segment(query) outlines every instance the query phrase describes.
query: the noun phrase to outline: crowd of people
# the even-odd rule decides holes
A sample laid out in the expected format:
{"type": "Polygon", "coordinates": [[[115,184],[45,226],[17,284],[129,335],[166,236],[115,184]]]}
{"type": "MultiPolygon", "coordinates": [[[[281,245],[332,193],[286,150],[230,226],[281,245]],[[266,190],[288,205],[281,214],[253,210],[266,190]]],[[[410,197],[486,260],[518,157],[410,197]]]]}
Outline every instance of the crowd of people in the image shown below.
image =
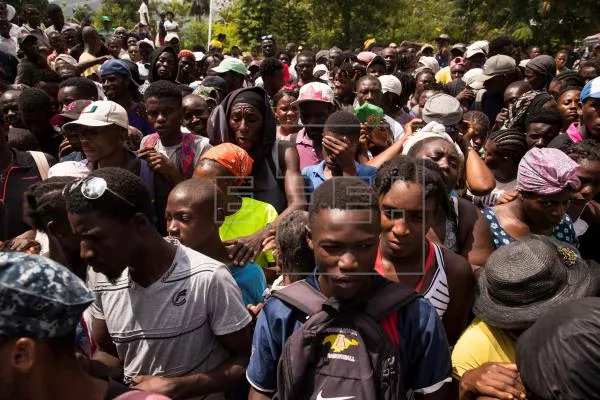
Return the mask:
{"type": "Polygon", "coordinates": [[[147,0],[142,0],[135,29],[113,28],[110,16],[102,16],[97,27],[66,22],[60,6],[52,2],[45,11],[25,4],[21,27],[15,24],[14,8],[0,0],[0,387],[0,400],[127,399],[412,399],[421,400],[514,399],[563,400],[600,399],[600,251],[596,241],[600,223],[600,45],[577,54],[570,45],[550,56],[545,46],[525,47],[507,35],[461,45],[442,33],[433,44],[405,42],[383,44],[370,37],[359,50],[315,49],[289,42],[283,49],[269,33],[260,38],[260,50],[246,53],[220,33],[208,46],[182,46],[173,13],[163,13],[153,37],[147,0]]]}

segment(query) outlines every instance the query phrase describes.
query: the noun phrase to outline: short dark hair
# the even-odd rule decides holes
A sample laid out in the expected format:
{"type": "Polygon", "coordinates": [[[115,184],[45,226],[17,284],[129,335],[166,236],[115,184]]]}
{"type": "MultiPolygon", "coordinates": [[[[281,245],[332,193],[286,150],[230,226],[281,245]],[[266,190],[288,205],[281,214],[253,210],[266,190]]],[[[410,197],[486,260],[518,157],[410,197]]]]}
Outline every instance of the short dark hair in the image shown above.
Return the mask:
{"type": "Polygon", "coordinates": [[[260,76],[262,77],[275,75],[279,71],[283,71],[283,65],[277,58],[273,57],[268,57],[263,60],[260,66],[260,76]]]}
{"type": "Polygon", "coordinates": [[[104,216],[119,220],[127,220],[132,218],[135,214],[140,213],[144,214],[153,224],[154,220],[154,213],[151,196],[145,184],[140,178],[129,171],[122,168],[107,167],[94,170],[86,179],[96,177],[104,179],[107,183],[107,187],[113,192],[117,193],[122,199],[107,191],[98,199],[87,199],[78,188],[66,191],[66,208],[68,213],[79,214],[84,214],[93,212],[97,212],[104,216]],[[133,208],[125,203],[123,199],[133,204],[133,208]]]}
{"type": "MultiPolygon", "coordinates": [[[[504,36],[499,36],[491,40],[489,44],[489,57],[500,54],[504,54],[503,51],[505,47],[511,45],[516,47],[520,47],[520,42],[510,36],[502,35],[504,36]]],[[[507,55],[511,56],[508,53],[507,55]]]]}
{"type": "Polygon", "coordinates": [[[98,90],[94,82],[89,79],[81,77],[72,77],[65,80],[60,83],[59,88],[72,87],[76,87],[79,92],[83,98],[81,99],[89,99],[98,100],[98,90]]]}
{"type": "Polygon", "coordinates": [[[554,77],[553,81],[560,83],[561,88],[570,87],[577,87],[580,91],[585,85],[585,81],[583,77],[574,71],[564,71],[554,77]]]}
{"type": "Polygon", "coordinates": [[[276,107],[278,103],[282,98],[287,96],[291,97],[295,99],[298,99],[299,95],[298,91],[294,90],[284,89],[285,90],[281,90],[274,95],[272,99],[272,103],[274,107],[276,107]]]}
{"type": "Polygon", "coordinates": [[[49,14],[53,12],[60,11],[62,12],[62,9],[59,4],[55,3],[49,3],[46,10],[47,14],[49,14]]]}
{"type": "Polygon", "coordinates": [[[491,129],[491,124],[489,119],[486,114],[480,111],[468,111],[464,114],[463,119],[480,126],[484,128],[488,131],[491,129]]]}
{"type": "Polygon", "coordinates": [[[337,111],[329,115],[324,125],[324,132],[328,131],[336,134],[343,135],[351,137],[360,137],[360,120],[352,113],[345,111],[337,111]]]}
{"type": "Polygon", "coordinates": [[[48,115],[52,114],[51,107],[52,109],[51,100],[47,93],[42,90],[35,88],[26,88],[21,95],[18,100],[18,106],[20,111],[31,112],[44,112],[48,114],[48,115]]]}
{"type": "Polygon", "coordinates": [[[34,81],[37,82],[62,83],[62,79],[60,75],[54,71],[49,69],[39,69],[34,71],[34,81]]]}
{"type": "Polygon", "coordinates": [[[48,223],[53,220],[58,220],[67,221],[66,206],[65,197],[62,195],[64,187],[75,180],[71,177],[51,177],[45,181],[32,185],[24,195],[25,200],[24,209],[24,218],[27,223],[38,231],[46,232],[48,223]]]}
{"type": "Polygon", "coordinates": [[[595,140],[587,139],[577,143],[572,143],[561,149],[566,154],[572,159],[578,163],[579,163],[583,160],[600,161],[600,146],[595,140]]]}
{"type": "Polygon", "coordinates": [[[408,156],[400,155],[384,163],[377,172],[376,176],[375,185],[379,196],[384,196],[391,188],[396,181],[411,182],[417,183],[423,185],[423,194],[425,200],[434,200],[436,204],[436,209],[440,207],[446,212],[448,211],[448,198],[442,172],[436,163],[428,159],[415,159],[408,156]]]}
{"type": "Polygon", "coordinates": [[[320,185],[312,194],[312,200],[309,210],[309,221],[311,221],[321,210],[328,209],[355,211],[369,210],[373,212],[372,217],[378,220],[379,218],[380,209],[377,196],[369,184],[356,177],[333,177],[320,185]]]}
{"type": "Polygon", "coordinates": [[[310,51],[305,50],[298,54],[297,59],[298,59],[301,57],[308,58],[312,58],[316,63],[316,57],[314,53],[310,51]]]}
{"type": "Polygon", "coordinates": [[[530,123],[542,123],[554,126],[559,128],[562,128],[564,121],[562,114],[558,109],[554,108],[544,108],[528,113],[525,123],[527,127],[530,123]]]}
{"type": "Polygon", "coordinates": [[[315,265],[314,254],[308,245],[306,228],[308,223],[308,212],[301,210],[295,210],[283,217],[278,223],[276,232],[277,262],[283,273],[289,274],[292,281],[303,279],[303,275],[309,274],[314,269],[315,265]]]}
{"type": "Polygon", "coordinates": [[[600,74],[600,58],[596,57],[594,58],[589,58],[591,59],[581,61],[579,65],[579,71],[580,71],[584,68],[591,67],[595,69],[596,73],[600,74]]]}
{"type": "Polygon", "coordinates": [[[181,104],[182,98],[182,94],[180,90],[176,84],[170,81],[164,80],[158,80],[160,81],[153,82],[146,90],[144,94],[144,99],[148,99],[152,97],[160,99],[163,98],[170,98],[177,101],[181,104]]]}

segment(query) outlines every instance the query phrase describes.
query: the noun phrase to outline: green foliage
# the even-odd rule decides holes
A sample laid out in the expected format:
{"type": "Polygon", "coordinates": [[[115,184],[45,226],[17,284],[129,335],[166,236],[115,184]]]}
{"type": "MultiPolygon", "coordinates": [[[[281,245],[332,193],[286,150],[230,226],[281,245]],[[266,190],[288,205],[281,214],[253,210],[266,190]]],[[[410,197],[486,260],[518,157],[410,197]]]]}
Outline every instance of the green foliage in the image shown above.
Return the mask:
{"type": "Polygon", "coordinates": [[[101,27],[100,16],[107,16],[111,18],[113,27],[124,27],[130,31],[139,21],[139,16],[137,12],[140,5],[140,0],[101,0],[101,6],[96,15],[96,19],[94,23],[97,27],[101,27]]]}
{"type": "Polygon", "coordinates": [[[194,45],[200,44],[206,46],[208,33],[208,28],[207,24],[203,21],[198,19],[191,19],[188,21],[180,32],[180,37],[182,38],[184,46],[188,49],[192,49],[194,45]]]}
{"type": "Polygon", "coordinates": [[[89,1],[84,3],[80,3],[73,6],[72,13],[72,18],[77,21],[80,22],[86,18],[86,17],[90,17],[90,20],[95,20],[95,13],[89,4],[89,1]]]}
{"type": "Polygon", "coordinates": [[[279,43],[284,44],[290,42],[303,43],[309,39],[309,20],[308,22],[309,11],[305,4],[302,4],[294,0],[273,0],[274,6],[271,27],[269,32],[274,35],[279,43]]]}
{"type": "Polygon", "coordinates": [[[247,47],[252,47],[259,44],[259,38],[264,35],[270,34],[271,22],[272,22],[273,0],[237,0],[234,4],[236,14],[238,21],[238,32],[241,44],[247,47]]]}

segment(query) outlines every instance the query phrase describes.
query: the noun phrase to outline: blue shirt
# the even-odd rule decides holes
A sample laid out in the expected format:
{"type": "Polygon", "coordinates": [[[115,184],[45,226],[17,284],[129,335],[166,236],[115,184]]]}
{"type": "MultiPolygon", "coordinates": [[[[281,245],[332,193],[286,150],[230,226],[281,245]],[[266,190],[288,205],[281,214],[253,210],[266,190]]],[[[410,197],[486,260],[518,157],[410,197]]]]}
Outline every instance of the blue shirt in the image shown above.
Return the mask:
{"type": "MultiPolygon", "coordinates": [[[[404,378],[405,388],[418,393],[433,393],[441,387],[443,382],[451,382],[451,366],[449,349],[443,325],[434,308],[427,300],[420,297],[397,311],[397,329],[399,333],[399,341],[402,347],[402,355],[405,359],[406,370],[404,378]]],[[[259,391],[273,393],[277,388],[277,366],[285,341],[308,319],[305,314],[275,297],[271,297],[265,304],[258,318],[253,338],[252,352],[246,374],[248,382],[259,391]]],[[[316,276],[314,273],[305,280],[320,290],[316,276]]],[[[384,278],[378,276],[374,278],[376,287],[383,282],[384,278]]]]}
{"type": "Polygon", "coordinates": [[[244,304],[246,305],[250,304],[254,305],[263,302],[263,294],[267,288],[266,279],[263,270],[259,265],[252,263],[247,263],[242,267],[230,266],[229,269],[235,281],[241,290],[244,304]]]}
{"type": "MultiPolygon", "coordinates": [[[[325,161],[322,161],[318,164],[305,167],[301,172],[305,182],[305,189],[307,194],[311,194],[317,187],[327,180],[324,174],[325,161]]],[[[375,178],[377,171],[376,167],[360,164],[355,161],[357,176],[358,177],[372,186],[374,185],[375,178]]]]}

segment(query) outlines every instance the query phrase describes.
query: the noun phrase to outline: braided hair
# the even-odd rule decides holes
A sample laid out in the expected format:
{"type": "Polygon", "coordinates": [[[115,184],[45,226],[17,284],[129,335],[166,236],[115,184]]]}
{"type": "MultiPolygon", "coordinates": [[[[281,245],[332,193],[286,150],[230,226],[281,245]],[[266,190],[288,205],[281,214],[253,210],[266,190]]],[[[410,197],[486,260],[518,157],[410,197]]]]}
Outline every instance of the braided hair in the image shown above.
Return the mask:
{"type": "Polygon", "coordinates": [[[47,232],[47,224],[51,221],[56,220],[67,221],[66,204],[64,196],[62,194],[66,185],[72,182],[75,179],[71,177],[52,177],[42,182],[32,185],[24,195],[25,202],[24,207],[24,216],[25,222],[37,230],[43,232],[47,232]]]}
{"type": "Polygon", "coordinates": [[[520,160],[528,150],[528,145],[526,139],[526,135],[522,132],[516,129],[501,129],[490,134],[487,140],[496,144],[496,148],[499,153],[514,156],[516,160],[520,160]]]}
{"type": "Polygon", "coordinates": [[[469,111],[464,114],[463,119],[470,122],[483,128],[488,132],[491,128],[491,124],[489,119],[486,114],[480,111],[469,111]]]}
{"type": "Polygon", "coordinates": [[[441,208],[447,215],[449,205],[446,191],[446,187],[442,176],[442,172],[436,163],[428,159],[415,159],[408,156],[400,155],[384,163],[377,172],[376,177],[375,184],[377,192],[380,197],[384,196],[391,188],[396,181],[411,182],[417,183],[423,185],[423,193],[425,200],[432,200],[436,202],[436,209],[441,208]]]}
{"type": "Polygon", "coordinates": [[[276,235],[277,257],[277,261],[283,273],[290,274],[291,281],[300,280],[314,269],[315,265],[314,254],[308,245],[306,228],[308,223],[308,212],[301,210],[295,210],[282,218],[277,227],[276,235]]]}

